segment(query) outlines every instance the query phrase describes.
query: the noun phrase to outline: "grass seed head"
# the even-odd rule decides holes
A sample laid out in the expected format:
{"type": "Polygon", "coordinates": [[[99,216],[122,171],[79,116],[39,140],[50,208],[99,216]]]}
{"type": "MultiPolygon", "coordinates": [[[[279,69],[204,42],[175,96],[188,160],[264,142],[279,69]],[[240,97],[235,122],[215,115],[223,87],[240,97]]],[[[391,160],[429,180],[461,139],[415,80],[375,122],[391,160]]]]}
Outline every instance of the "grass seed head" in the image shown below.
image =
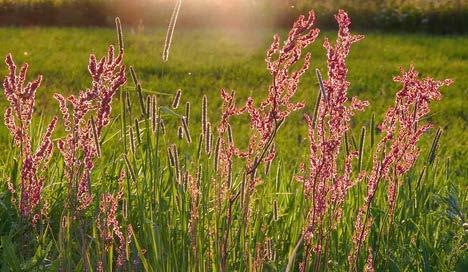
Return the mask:
{"type": "Polygon", "coordinates": [[[177,90],[172,103],[172,107],[173,109],[177,109],[179,105],[181,96],[181,89],[179,89],[177,90]]]}

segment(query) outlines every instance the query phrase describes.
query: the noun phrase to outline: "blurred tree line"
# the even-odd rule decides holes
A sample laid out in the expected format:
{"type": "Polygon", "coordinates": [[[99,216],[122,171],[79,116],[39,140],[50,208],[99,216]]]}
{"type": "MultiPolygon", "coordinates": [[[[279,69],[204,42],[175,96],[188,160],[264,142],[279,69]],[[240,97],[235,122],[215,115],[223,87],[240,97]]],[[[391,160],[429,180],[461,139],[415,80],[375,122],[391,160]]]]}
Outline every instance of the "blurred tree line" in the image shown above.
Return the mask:
{"type": "MultiPolygon", "coordinates": [[[[288,27],[297,15],[306,12],[310,9],[314,9],[317,15],[319,27],[325,28],[335,28],[335,22],[333,16],[340,7],[347,10],[353,20],[353,28],[358,29],[371,29],[405,31],[409,32],[420,31],[435,33],[467,33],[468,25],[468,2],[461,0],[383,0],[379,1],[371,0],[325,0],[321,1],[305,0],[184,0],[178,22],[178,27],[231,26],[258,26],[262,27],[279,26],[288,27]]],[[[124,23],[135,26],[166,26],[170,18],[171,13],[176,0],[0,0],[0,25],[7,26],[26,26],[30,25],[61,26],[105,26],[112,25],[114,16],[120,16],[124,23]]]]}

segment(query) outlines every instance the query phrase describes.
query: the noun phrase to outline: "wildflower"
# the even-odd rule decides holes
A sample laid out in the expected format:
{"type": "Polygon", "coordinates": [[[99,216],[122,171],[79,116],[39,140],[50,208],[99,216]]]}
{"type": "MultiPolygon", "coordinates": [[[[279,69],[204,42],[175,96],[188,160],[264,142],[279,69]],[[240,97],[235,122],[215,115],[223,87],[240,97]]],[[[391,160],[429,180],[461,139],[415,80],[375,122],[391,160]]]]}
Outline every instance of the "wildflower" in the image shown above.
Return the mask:
{"type": "Polygon", "coordinates": [[[367,187],[367,193],[365,197],[365,202],[359,211],[355,226],[355,231],[353,239],[354,246],[348,258],[350,261],[350,265],[354,265],[361,246],[366,239],[369,230],[364,226],[368,225],[371,218],[369,211],[379,184],[382,180],[388,183],[387,190],[389,214],[391,218],[393,217],[399,185],[398,181],[414,164],[419,155],[419,150],[417,143],[422,135],[432,126],[428,124],[419,125],[420,120],[426,116],[429,112],[429,105],[431,101],[440,100],[441,96],[439,89],[444,86],[449,86],[453,81],[449,79],[439,81],[431,78],[419,79],[417,70],[416,72],[411,65],[408,71],[401,69],[401,75],[394,77],[394,81],[403,84],[402,88],[397,92],[394,106],[389,108],[382,123],[378,125],[383,135],[377,146],[373,159],[373,166],[368,178],[367,187]]]}
{"type": "MultiPolygon", "coordinates": [[[[114,242],[114,237],[117,237],[119,245],[117,249],[117,266],[121,267],[125,264],[126,258],[126,244],[130,242],[130,236],[132,229],[131,224],[127,228],[127,236],[124,235],[121,224],[117,218],[117,213],[118,203],[121,199],[123,195],[123,191],[119,191],[116,195],[106,193],[101,195],[97,225],[101,238],[105,246],[105,250],[109,251],[114,242]]],[[[121,171],[119,178],[119,184],[122,183],[125,178],[125,172],[121,171]]]]}
{"type": "MultiPolygon", "coordinates": [[[[21,191],[19,207],[21,215],[28,218],[32,217],[33,224],[39,219],[40,213],[34,214],[41,200],[41,195],[45,177],[41,175],[46,168],[52,155],[53,145],[51,137],[58,119],[54,116],[48,126],[43,136],[37,149],[33,151],[30,129],[35,105],[35,98],[36,92],[42,81],[42,76],[31,82],[25,84],[28,69],[28,65],[24,64],[21,68],[19,74],[16,74],[16,66],[11,55],[12,54],[8,54],[5,59],[9,72],[3,83],[4,93],[10,105],[5,109],[4,121],[6,126],[14,140],[15,145],[20,148],[22,164],[21,165],[21,191]]],[[[13,184],[9,183],[9,190],[14,192],[13,184]]]]}
{"type": "Polygon", "coordinates": [[[254,99],[250,96],[243,107],[237,108],[235,104],[235,91],[229,92],[221,89],[221,97],[223,101],[223,111],[217,131],[221,134],[227,133],[230,118],[245,113],[250,117],[250,125],[254,132],[249,138],[247,150],[242,151],[235,147],[231,135],[227,141],[223,138],[220,139],[218,161],[217,165],[223,179],[227,181],[230,166],[234,157],[246,158],[246,168],[249,176],[248,193],[252,191],[260,182],[255,176],[256,169],[261,163],[273,160],[276,154],[273,150],[269,151],[277,131],[285,119],[293,112],[304,107],[303,103],[297,103],[290,101],[297,90],[299,81],[301,77],[309,67],[311,55],[307,53],[304,58],[302,65],[297,70],[292,71],[291,67],[301,59],[302,50],[314,41],[318,35],[319,30],[313,27],[315,20],[315,14],[311,10],[307,17],[301,15],[293,26],[282,46],[281,47],[279,35],[275,35],[270,48],[267,52],[265,60],[269,71],[272,77],[272,82],[268,90],[268,97],[257,106],[254,105],[254,99]]]}
{"type": "Polygon", "coordinates": [[[91,87],[83,91],[80,91],[78,96],[72,95],[66,98],[59,94],[54,95],[55,99],[59,102],[60,110],[64,120],[65,129],[68,133],[64,139],[59,140],[58,147],[64,159],[66,167],[66,175],[69,182],[73,184],[77,183],[76,194],[75,198],[78,206],[78,210],[82,210],[89,206],[92,199],[90,192],[90,180],[91,172],[94,167],[94,159],[99,156],[99,143],[103,128],[108,125],[110,120],[111,108],[111,102],[118,89],[126,82],[125,67],[122,63],[123,59],[123,50],[120,51],[116,58],[114,54],[114,48],[110,45],[107,56],[98,61],[94,55],[90,55],[88,69],[92,80],[91,87]],[[83,160],[78,160],[79,156],[83,156],[83,160]],[[93,117],[93,121],[89,120],[93,117]]]}
{"type": "Polygon", "coordinates": [[[296,178],[304,184],[305,197],[309,200],[312,205],[307,215],[307,223],[303,235],[306,242],[319,257],[322,252],[322,241],[327,240],[322,236],[327,234],[324,228],[335,228],[340,221],[344,201],[349,191],[356,182],[352,180],[352,162],[357,156],[358,152],[351,152],[346,157],[342,171],[338,168],[340,151],[346,133],[350,128],[350,121],[355,112],[362,110],[367,106],[367,102],[358,100],[355,96],[348,102],[348,88],[350,84],[347,80],[347,72],[346,61],[351,45],[364,37],[350,34],[349,27],[351,22],[348,16],[344,11],[340,10],[335,18],[339,26],[339,30],[336,43],[333,47],[326,37],[324,44],[327,54],[328,80],[323,80],[319,71],[316,71],[320,89],[319,98],[315,119],[305,114],[305,119],[308,127],[309,145],[309,160],[308,165],[301,165],[301,174],[296,178]],[[330,218],[329,222],[324,222],[325,217],[330,218]]]}
{"type": "Polygon", "coordinates": [[[310,53],[305,55],[304,62],[300,68],[294,72],[290,72],[290,67],[299,61],[303,49],[314,41],[318,35],[319,30],[313,27],[315,19],[314,13],[310,11],[307,18],[302,15],[299,18],[294,24],[282,48],[280,48],[280,40],[279,35],[275,35],[271,46],[267,53],[266,59],[267,67],[273,78],[273,83],[269,86],[268,96],[265,100],[261,102],[258,108],[253,105],[253,98],[248,98],[244,107],[240,109],[236,109],[234,103],[234,93],[229,94],[222,89],[222,97],[224,101],[224,109],[223,116],[220,128],[223,131],[230,116],[240,114],[245,112],[250,116],[251,122],[251,127],[260,133],[260,142],[264,145],[273,132],[275,125],[286,118],[290,113],[303,107],[303,103],[293,103],[290,100],[297,90],[299,79],[309,67],[311,57],[310,53]]]}
{"type": "Polygon", "coordinates": [[[375,270],[373,260],[373,254],[371,249],[369,247],[368,254],[368,255],[364,269],[365,272],[374,272],[375,270]]]}

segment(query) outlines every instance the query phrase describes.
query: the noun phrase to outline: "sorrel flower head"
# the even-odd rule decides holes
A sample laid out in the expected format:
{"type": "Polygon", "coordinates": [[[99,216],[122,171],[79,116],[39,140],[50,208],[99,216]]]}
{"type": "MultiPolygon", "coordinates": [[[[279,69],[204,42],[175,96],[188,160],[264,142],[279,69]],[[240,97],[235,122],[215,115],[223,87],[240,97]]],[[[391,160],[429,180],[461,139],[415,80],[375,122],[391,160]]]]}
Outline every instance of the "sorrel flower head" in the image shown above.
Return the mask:
{"type": "MultiPolygon", "coordinates": [[[[449,86],[453,81],[449,79],[439,81],[431,78],[419,79],[417,71],[411,65],[409,70],[405,71],[401,67],[401,75],[393,78],[395,82],[402,83],[403,87],[396,94],[395,106],[388,109],[383,123],[379,126],[384,136],[378,147],[379,151],[390,148],[382,160],[380,169],[382,178],[389,181],[393,178],[404,175],[412,166],[419,155],[419,149],[416,145],[423,133],[433,126],[429,124],[418,126],[419,121],[429,113],[429,105],[431,101],[442,99],[439,89],[443,86],[449,86]],[[392,177],[392,169],[394,173],[394,177],[392,177]]],[[[395,204],[396,192],[399,186],[389,186],[388,200],[389,202],[390,214],[393,214],[395,204]]]]}
{"type": "Polygon", "coordinates": [[[351,21],[346,12],[340,9],[335,18],[338,23],[339,27],[338,35],[335,46],[332,46],[326,37],[324,43],[327,55],[328,79],[323,82],[324,88],[324,94],[321,100],[317,119],[318,130],[321,130],[322,122],[324,118],[328,118],[328,125],[334,130],[333,139],[340,139],[350,127],[350,120],[355,111],[361,111],[368,105],[367,101],[361,101],[353,97],[350,106],[344,105],[348,100],[348,88],[350,84],[347,80],[347,72],[346,59],[349,53],[351,45],[363,39],[364,35],[351,35],[349,28],[351,21]]]}
{"type": "Polygon", "coordinates": [[[231,160],[232,154],[247,159],[251,173],[257,167],[259,163],[266,161],[270,161],[274,158],[275,154],[274,150],[270,150],[271,144],[279,126],[290,113],[304,107],[303,103],[296,103],[291,101],[291,99],[297,91],[299,80],[309,67],[311,54],[307,53],[300,68],[294,71],[290,68],[301,59],[302,50],[315,41],[319,33],[318,29],[313,27],[315,22],[315,15],[311,10],[307,17],[302,15],[297,19],[282,46],[280,46],[280,38],[278,34],[274,35],[273,42],[267,52],[265,60],[269,71],[272,77],[272,82],[269,88],[267,98],[260,103],[259,106],[255,106],[254,99],[249,97],[244,107],[236,108],[234,91],[230,93],[225,90],[221,90],[221,96],[223,100],[223,112],[221,121],[218,128],[220,134],[227,132],[230,117],[245,113],[249,114],[251,127],[254,131],[250,138],[247,150],[242,152],[234,147],[233,141],[229,142],[221,139],[221,146],[220,157],[224,159],[225,163],[220,163],[222,171],[226,172],[231,160]]]}
{"type": "Polygon", "coordinates": [[[126,82],[125,67],[123,64],[123,48],[116,57],[113,46],[109,46],[107,57],[103,57],[98,62],[94,55],[90,56],[89,61],[88,70],[92,79],[91,87],[84,91],[80,91],[78,96],[72,95],[66,99],[66,98],[59,94],[53,95],[58,102],[64,119],[65,129],[68,133],[65,139],[59,140],[58,146],[67,167],[67,177],[72,184],[77,183],[76,193],[76,197],[78,204],[78,209],[85,209],[90,203],[92,199],[89,192],[90,188],[90,178],[91,172],[94,167],[94,159],[99,156],[100,147],[99,146],[101,133],[103,128],[108,125],[111,112],[111,102],[118,89],[126,82]],[[68,104],[71,105],[72,112],[70,113],[68,104]],[[79,165],[82,170],[78,173],[79,165]]]}
{"type": "Polygon", "coordinates": [[[365,272],[375,272],[372,249],[370,248],[369,247],[368,254],[368,255],[364,269],[365,272]]]}
{"type": "MultiPolygon", "coordinates": [[[[439,90],[442,86],[449,86],[453,81],[449,79],[439,81],[431,78],[419,79],[417,71],[411,66],[408,71],[401,69],[401,75],[394,77],[394,81],[403,84],[403,87],[397,92],[394,106],[388,109],[383,122],[379,126],[382,132],[383,136],[378,145],[376,155],[374,158],[374,165],[369,185],[369,190],[366,202],[370,202],[374,194],[380,179],[389,181],[395,178],[391,175],[401,176],[409,170],[419,155],[419,149],[416,145],[423,133],[433,126],[429,124],[419,125],[420,120],[429,113],[429,105],[432,100],[441,100],[441,94],[439,90]],[[383,154],[381,159],[377,156],[383,154]]],[[[394,204],[394,199],[389,199],[390,203],[394,204]]],[[[393,212],[393,204],[390,206],[390,211],[393,212]]]]}
{"type": "MultiPolygon", "coordinates": [[[[301,15],[294,24],[285,41],[281,47],[279,35],[275,35],[270,48],[267,52],[266,59],[267,68],[272,76],[272,82],[269,87],[267,97],[257,105],[250,96],[243,107],[237,108],[235,101],[235,91],[230,92],[221,89],[221,97],[223,101],[223,107],[221,119],[217,128],[218,134],[214,153],[215,166],[220,182],[216,183],[220,186],[218,198],[227,201],[231,201],[231,196],[233,176],[233,161],[235,157],[245,159],[244,185],[238,195],[243,194],[242,202],[244,223],[248,224],[250,209],[250,196],[261,181],[256,175],[257,168],[263,163],[269,164],[275,157],[274,139],[279,128],[286,118],[293,112],[302,108],[304,104],[291,101],[298,88],[299,80],[309,67],[311,55],[307,53],[301,66],[295,71],[292,67],[300,61],[303,49],[316,40],[319,30],[313,27],[315,22],[314,12],[310,11],[307,17],[301,15]],[[235,142],[230,124],[231,117],[246,113],[250,118],[250,125],[252,132],[249,136],[247,149],[242,151],[235,146],[235,142]]],[[[209,132],[206,114],[206,98],[203,102],[202,126],[204,135],[209,141],[209,132]]],[[[226,265],[227,251],[227,238],[225,238],[222,248],[223,261],[221,266],[226,265]]]]}
{"type": "MultiPolygon", "coordinates": [[[[40,85],[42,80],[42,76],[31,82],[25,84],[28,69],[28,65],[24,64],[20,70],[19,76],[16,73],[16,66],[11,55],[12,54],[8,54],[5,59],[9,72],[4,81],[4,93],[10,105],[5,111],[4,119],[5,124],[13,138],[15,145],[21,149],[21,157],[22,161],[21,170],[21,188],[20,211],[21,215],[27,217],[31,216],[40,202],[44,179],[40,174],[46,167],[52,154],[53,144],[52,145],[51,135],[56,126],[57,118],[53,117],[52,121],[48,126],[37,149],[33,153],[31,141],[30,129],[35,103],[35,94],[40,85]]],[[[38,212],[33,218],[33,224],[38,218],[38,212]]]]}
{"type": "Polygon", "coordinates": [[[4,94],[11,105],[6,109],[4,117],[5,123],[11,134],[14,139],[15,144],[19,147],[23,145],[23,150],[27,150],[30,149],[30,142],[28,129],[30,127],[35,104],[35,94],[40,85],[42,80],[42,76],[24,86],[28,68],[28,63],[22,66],[18,75],[16,73],[16,66],[10,53],[5,58],[9,73],[5,78],[3,85],[4,89],[4,94]],[[18,124],[15,123],[16,120],[18,124]]]}
{"type": "Polygon", "coordinates": [[[418,74],[412,65],[407,71],[401,69],[401,75],[393,78],[395,82],[402,83],[403,87],[397,92],[394,106],[389,108],[382,123],[379,126],[382,132],[383,136],[377,146],[374,156],[372,169],[368,177],[367,192],[364,205],[360,208],[355,226],[355,233],[353,239],[354,247],[348,258],[352,266],[359,254],[359,248],[365,240],[369,231],[369,221],[371,220],[369,210],[373,200],[379,184],[382,180],[388,183],[387,190],[387,195],[390,218],[393,217],[399,185],[399,181],[404,174],[412,167],[419,156],[419,149],[417,144],[424,132],[431,128],[430,124],[419,125],[419,123],[429,112],[429,105],[432,101],[441,99],[441,94],[439,89],[444,86],[449,86],[453,81],[449,79],[439,81],[431,78],[419,79],[418,74]]]}
{"type": "Polygon", "coordinates": [[[125,236],[122,229],[122,225],[119,221],[117,217],[118,202],[120,201],[123,195],[123,183],[126,176],[124,170],[120,174],[118,182],[120,187],[119,192],[115,195],[109,193],[101,195],[99,207],[99,213],[97,221],[97,227],[100,233],[100,237],[105,245],[105,250],[108,252],[114,243],[114,237],[118,238],[117,259],[117,266],[121,267],[125,264],[126,258],[126,245],[131,241],[130,237],[132,233],[132,229],[131,225],[128,225],[127,230],[127,235],[125,236]]]}
{"type": "Polygon", "coordinates": [[[306,114],[305,119],[308,126],[308,134],[310,143],[309,150],[310,154],[308,166],[301,165],[302,174],[296,178],[304,184],[305,196],[309,199],[312,206],[307,216],[307,225],[304,231],[304,235],[306,242],[317,254],[321,254],[323,237],[327,233],[327,229],[335,229],[341,218],[342,207],[348,192],[357,181],[352,179],[352,160],[357,157],[357,151],[347,154],[342,171],[338,170],[340,149],[344,140],[345,134],[349,129],[352,116],[358,111],[362,110],[369,104],[365,101],[361,101],[354,97],[348,103],[348,88],[350,84],[347,80],[347,72],[346,61],[351,45],[364,37],[360,35],[352,35],[349,30],[350,20],[348,15],[341,9],[335,18],[339,26],[338,37],[334,46],[325,38],[324,46],[327,52],[328,79],[322,82],[321,74],[317,72],[320,88],[320,98],[315,119],[306,114]],[[331,219],[324,223],[325,215],[331,219]]]}

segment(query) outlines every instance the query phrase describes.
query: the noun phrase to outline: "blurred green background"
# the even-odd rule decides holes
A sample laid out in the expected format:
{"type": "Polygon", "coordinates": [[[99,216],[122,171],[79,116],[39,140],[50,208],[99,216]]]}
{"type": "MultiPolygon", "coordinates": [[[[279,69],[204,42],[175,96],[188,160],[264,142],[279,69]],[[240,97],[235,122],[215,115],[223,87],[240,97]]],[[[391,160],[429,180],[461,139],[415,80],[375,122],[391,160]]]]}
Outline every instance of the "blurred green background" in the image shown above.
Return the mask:
{"type": "MultiPolygon", "coordinates": [[[[366,0],[336,0],[322,1],[300,0],[187,0],[183,2],[178,23],[179,27],[208,26],[274,26],[289,27],[292,20],[299,14],[311,9],[316,11],[319,21],[319,27],[328,28],[334,27],[333,14],[340,8],[346,9],[353,19],[353,23],[356,29],[377,29],[408,32],[421,31],[433,33],[467,33],[468,2],[461,0],[384,0],[380,1],[366,0]]],[[[167,25],[175,0],[0,0],[0,25],[44,25],[67,26],[100,26],[111,25],[115,16],[120,16],[125,23],[135,27],[142,26],[156,26],[167,25]]]]}

